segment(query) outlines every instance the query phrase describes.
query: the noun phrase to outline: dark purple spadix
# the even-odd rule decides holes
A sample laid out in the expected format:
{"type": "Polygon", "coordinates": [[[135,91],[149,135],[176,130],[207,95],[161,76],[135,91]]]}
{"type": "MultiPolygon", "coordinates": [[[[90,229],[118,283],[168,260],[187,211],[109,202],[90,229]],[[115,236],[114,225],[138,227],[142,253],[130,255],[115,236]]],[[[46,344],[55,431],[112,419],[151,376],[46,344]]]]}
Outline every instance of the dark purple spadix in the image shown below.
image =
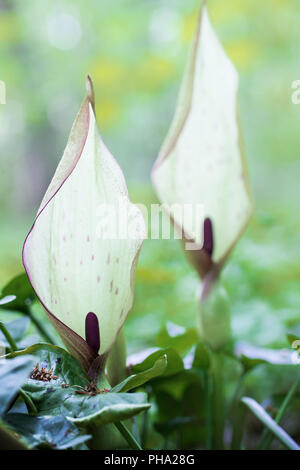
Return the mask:
{"type": "Polygon", "coordinates": [[[210,218],[206,218],[204,221],[204,237],[203,248],[210,257],[212,256],[214,246],[213,235],[213,230],[212,223],[210,218]]]}
{"type": "Polygon", "coordinates": [[[90,312],[86,315],[85,326],[85,331],[86,341],[91,348],[96,352],[94,353],[98,353],[100,346],[100,337],[99,324],[98,319],[95,313],[91,312],[90,312]]]}

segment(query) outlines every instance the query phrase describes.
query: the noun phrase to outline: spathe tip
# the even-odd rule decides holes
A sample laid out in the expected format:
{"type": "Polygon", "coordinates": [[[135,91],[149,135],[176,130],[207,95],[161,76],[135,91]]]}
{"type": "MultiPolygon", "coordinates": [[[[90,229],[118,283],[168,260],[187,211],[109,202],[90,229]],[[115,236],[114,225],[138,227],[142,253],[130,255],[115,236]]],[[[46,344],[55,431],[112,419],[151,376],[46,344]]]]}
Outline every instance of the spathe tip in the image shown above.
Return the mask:
{"type": "Polygon", "coordinates": [[[86,80],[86,88],[87,96],[90,102],[94,112],[95,114],[95,96],[93,82],[91,77],[88,73],[86,80]]]}

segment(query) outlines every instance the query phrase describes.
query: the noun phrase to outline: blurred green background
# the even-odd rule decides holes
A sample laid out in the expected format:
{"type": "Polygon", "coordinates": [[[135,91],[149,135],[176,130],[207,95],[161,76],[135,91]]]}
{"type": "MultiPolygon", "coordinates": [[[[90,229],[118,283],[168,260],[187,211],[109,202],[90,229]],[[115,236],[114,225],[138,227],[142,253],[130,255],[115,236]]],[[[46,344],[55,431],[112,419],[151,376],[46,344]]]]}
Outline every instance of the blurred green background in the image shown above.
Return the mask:
{"type": "MultiPolygon", "coordinates": [[[[96,90],[98,122],[102,136],[124,171],[132,199],[137,202],[150,204],[156,200],[150,184],[150,170],[170,124],[188,51],[194,32],[200,0],[44,0],[18,1],[0,0],[0,80],[5,81],[7,89],[7,105],[0,105],[0,287],[22,270],[21,247],[47,186],[61,156],[74,118],[85,93],[85,78],[88,72],[93,76],[96,90]]],[[[225,48],[240,74],[240,103],[246,151],[255,203],[255,212],[248,229],[239,243],[224,272],[224,281],[232,298],[234,335],[260,345],[285,346],[285,333],[297,328],[300,318],[300,246],[298,204],[300,165],[298,153],[300,146],[300,107],[291,103],[291,83],[300,77],[299,49],[300,41],[300,17],[299,0],[208,0],[208,7],[212,21],[225,48]]],[[[195,324],[197,279],[176,241],[147,241],[142,248],[137,274],[135,305],[125,327],[131,351],[154,343],[156,334],[167,320],[186,326],[195,324]]]]}

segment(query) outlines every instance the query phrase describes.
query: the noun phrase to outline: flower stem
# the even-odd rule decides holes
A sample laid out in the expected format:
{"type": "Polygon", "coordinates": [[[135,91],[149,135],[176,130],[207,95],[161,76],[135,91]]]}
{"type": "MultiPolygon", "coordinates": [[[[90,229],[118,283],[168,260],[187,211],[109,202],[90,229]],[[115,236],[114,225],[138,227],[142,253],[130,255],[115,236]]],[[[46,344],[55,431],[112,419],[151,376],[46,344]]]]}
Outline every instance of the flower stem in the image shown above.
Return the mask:
{"type": "Polygon", "coordinates": [[[116,385],[126,378],[126,344],[125,337],[123,329],[121,329],[117,337],[115,342],[110,351],[107,362],[107,370],[108,380],[111,386],[115,386],[116,385]]]}
{"type": "MultiPolygon", "coordinates": [[[[142,419],[141,438],[141,444],[143,448],[145,448],[147,444],[148,433],[149,429],[149,409],[147,409],[143,414],[142,419]]],[[[151,400],[152,388],[150,385],[146,385],[146,392],[148,396],[148,401],[150,402],[151,400]]]]}
{"type": "Polygon", "coordinates": [[[17,345],[15,341],[12,337],[11,335],[5,326],[4,323],[0,322],[0,329],[5,337],[10,346],[10,347],[12,351],[16,351],[17,349],[17,345]]]}
{"type": "Polygon", "coordinates": [[[211,400],[211,379],[209,373],[206,371],[204,371],[204,382],[205,404],[205,419],[206,441],[206,448],[207,450],[211,450],[212,438],[212,431],[211,400]]]}
{"type": "Polygon", "coordinates": [[[35,405],[30,397],[24,390],[20,389],[19,393],[20,395],[23,399],[26,405],[28,412],[35,415],[39,412],[38,411],[35,405]]]}
{"type": "Polygon", "coordinates": [[[225,405],[224,388],[223,365],[223,354],[217,351],[213,351],[211,355],[212,378],[213,384],[213,392],[212,396],[213,410],[213,445],[214,449],[222,450],[224,447],[224,437],[225,415],[225,405]]]}
{"type": "Polygon", "coordinates": [[[129,430],[128,429],[122,422],[118,422],[114,423],[116,427],[127,442],[132,449],[137,450],[142,450],[142,448],[140,445],[129,430]]]}
{"type": "Polygon", "coordinates": [[[244,423],[246,415],[246,411],[245,406],[242,406],[242,403],[237,402],[235,405],[233,417],[234,421],[233,422],[233,427],[231,445],[231,450],[240,450],[242,442],[244,426],[244,423]]]}
{"type": "Polygon", "coordinates": [[[246,415],[246,411],[245,406],[241,403],[241,399],[243,395],[244,386],[244,382],[248,372],[243,370],[237,384],[233,398],[229,408],[229,412],[232,417],[232,429],[231,450],[240,450],[242,442],[244,426],[244,422],[246,415]]]}
{"type": "Polygon", "coordinates": [[[50,335],[40,320],[36,318],[36,317],[33,313],[30,306],[28,304],[26,307],[26,312],[32,322],[33,323],[40,334],[48,343],[55,345],[56,343],[55,339],[50,335]]]}

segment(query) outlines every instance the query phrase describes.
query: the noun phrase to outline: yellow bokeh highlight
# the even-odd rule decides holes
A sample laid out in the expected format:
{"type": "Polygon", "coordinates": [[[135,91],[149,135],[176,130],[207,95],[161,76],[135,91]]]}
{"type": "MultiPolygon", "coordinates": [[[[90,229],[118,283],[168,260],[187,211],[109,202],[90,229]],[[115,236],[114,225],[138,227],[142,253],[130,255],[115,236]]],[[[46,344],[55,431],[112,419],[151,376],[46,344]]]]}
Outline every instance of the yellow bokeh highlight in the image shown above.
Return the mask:
{"type": "Polygon", "coordinates": [[[95,60],[89,67],[90,73],[97,85],[98,86],[105,90],[111,89],[111,88],[115,89],[121,87],[127,79],[128,75],[128,67],[120,62],[104,59],[100,57],[95,60]]]}
{"type": "Polygon", "coordinates": [[[236,16],[246,17],[245,18],[253,12],[253,10],[257,10],[256,3],[258,4],[257,0],[244,1],[238,0],[228,0],[224,1],[214,0],[208,3],[208,7],[211,19],[214,25],[217,26],[230,23],[236,16]]]}
{"type": "Polygon", "coordinates": [[[102,100],[100,96],[97,101],[96,110],[97,121],[100,128],[100,130],[105,130],[111,127],[120,118],[121,112],[121,107],[119,103],[111,100],[102,100]]]}
{"type": "Polygon", "coordinates": [[[10,13],[1,13],[0,18],[0,41],[2,44],[6,42],[9,43],[13,43],[17,42],[20,38],[20,26],[18,20],[18,19],[14,14],[10,13]]]}
{"type": "MultiPolygon", "coordinates": [[[[222,1],[216,0],[210,2],[208,6],[209,12],[213,25],[216,26],[231,23],[235,17],[247,18],[253,11],[253,7],[256,7],[256,0],[249,2],[242,2],[239,0],[230,0],[222,1]]],[[[260,55],[260,51],[256,43],[249,37],[235,39],[224,43],[226,51],[233,62],[239,70],[245,70],[255,65],[260,55]]],[[[196,30],[196,26],[199,14],[199,10],[195,10],[187,15],[184,20],[181,35],[182,40],[186,42],[191,43],[196,30]]],[[[276,0],[276,2],[285,2],[285,0],[276,0]]]]}
{"type": "Polygon", "coordinates": [[[164,58],[156,56],[150,55],[147,56],[138,64],[137,69],[132,71],[132,78],[137,87],[138,88],[148,92],[153,92],[158,90],[172,78],[173,78],[176,71],[176,68],[174,62],[164,58]]]}
{"type": "Polygon", "coordinates": [[[183,19],[181,33],[181,39],[186,42],[191,42],[194,36],[196,28],[197,21],[199,16],[199,10],[194,10],[193,12],[188,15],[183,19]]]}
{"type": "Polygon", "coordinates": [[[269,4],[272,8],[281,7],[290,7],[291,5],[291,0],[265,0],[265,4],[269,4]]]}
{"type": "Polygon", "coordinates": [[[176,69],[174,63],[166,59],[157,56],[149,55],[145,55],[136,65],[128,64],[122,64],[121,62],[98,58],[90,65],[88,69],[93,79],[96,88],[97,100],[96,112],[99,125],[101,129],[106,129],[114,125],[120,118],[123,100],[127,93],[133,93],[138,91],[147,92],[155,92],[172,78],[176,69]]]}
{"type": "MultiPolygon", "coordinates": [[[[211,19],[214,26],[218,26],[232,21],[232,20],[236,15],[240,15],[246,17],[253,11],[253,6],[256,0],[252,0],[249,2],[238,0],[226,0],[221,1],[219,0],[215,0],[208,3],[208,11],[211,19]]],[[[184,18],[181,33],[181,39],[186,42],[191,42],[194,36],[196,28],[197,21],[199,17],[200,8],[194,10],[190,13],[184,18]]]]}
{"type": "Polygon", "coordinates": [[[260,50],[256,44],[248,38],[243,39],[235,40],[234,41],[225,43],[225,49],[230,58],[239,71],[243,70],[247,70],[257,63],[260,56],[260,50]]]}
{"type": "Polygon", "coordinates": [[[136,276],[137,282],[142,282],[148,284],[165,284],[174,282],[174,273],[171,271],[166,270],[158,268],[155,269],[154,270],[152,266],[151,269],[145,266],[143,267],[138,267],[137,270],[136,276]]]}

